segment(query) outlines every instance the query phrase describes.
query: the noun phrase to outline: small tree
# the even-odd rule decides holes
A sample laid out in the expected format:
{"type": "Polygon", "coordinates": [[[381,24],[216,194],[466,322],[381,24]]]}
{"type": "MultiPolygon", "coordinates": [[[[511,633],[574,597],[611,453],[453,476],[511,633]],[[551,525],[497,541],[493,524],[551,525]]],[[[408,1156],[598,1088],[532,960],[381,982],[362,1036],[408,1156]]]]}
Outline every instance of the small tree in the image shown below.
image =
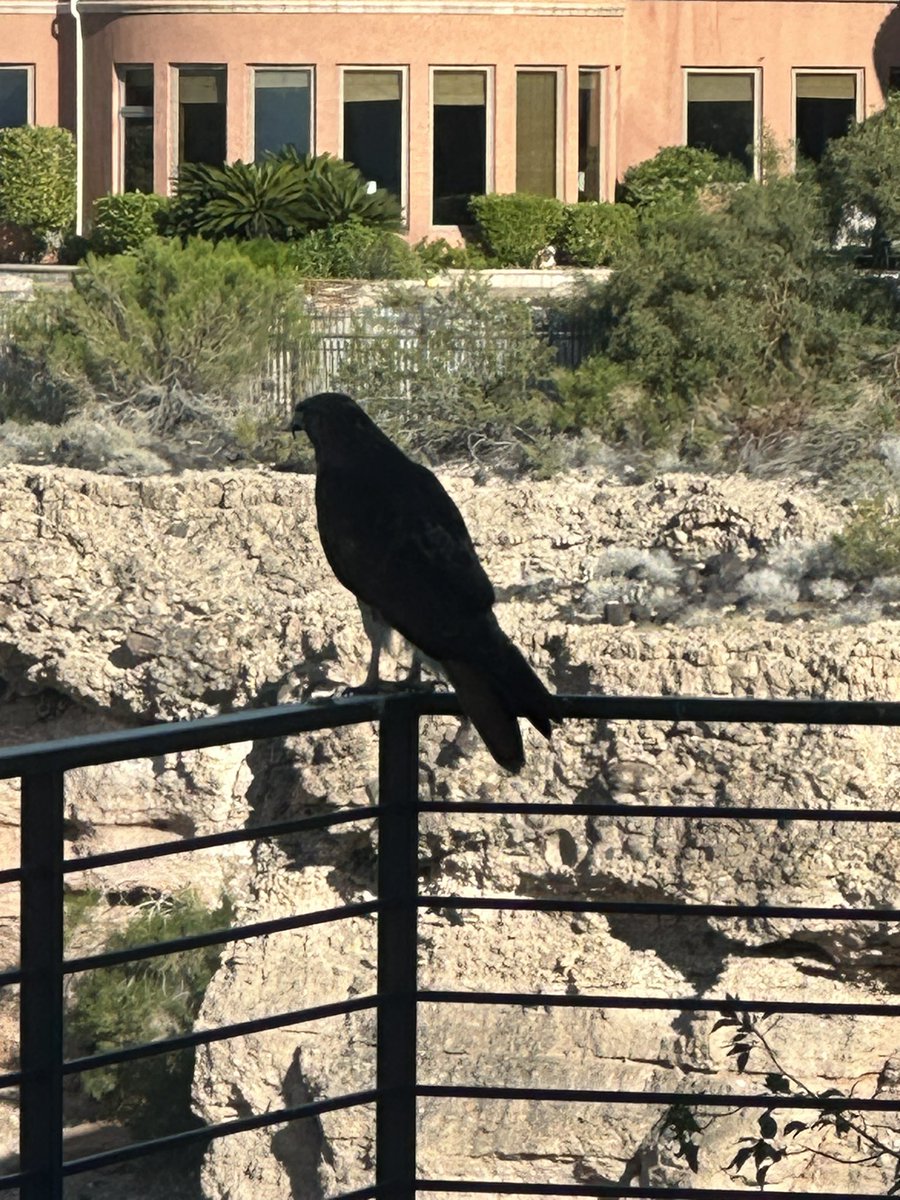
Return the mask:
{"type": "Polygon", "coordinates": [[[76,213],[76,157],[74,139],[69,131],[58,127],[36,126],[0,128],[0,220],[18,225],[34,236],[43,248],[50,239],[59,238],[74,225],[76,213]]]}
{"type": "Polygon", "coordinates": [[[631,167],[624,174],[621,187],[623,201],[643,211],[659,207],[670,208],[682,205],[695,199],[699,191],[711,184],[740,182],[747,180],[747,172],[739,163],[730,159],[723,159],[711,151],[683,145],[663,147],[655,156],[631,167]]]}
{"type": "Polygon", "coordinates": [[[884,108],[850,130],[844,137],[832,140],[820,165],[819,174],[834,233],[848,220],[857,213],[875,220],[871,235],[871,249],[876,258],[883,257],[891,235],[900,236],[900,93],[888,94],[884,108]]]}

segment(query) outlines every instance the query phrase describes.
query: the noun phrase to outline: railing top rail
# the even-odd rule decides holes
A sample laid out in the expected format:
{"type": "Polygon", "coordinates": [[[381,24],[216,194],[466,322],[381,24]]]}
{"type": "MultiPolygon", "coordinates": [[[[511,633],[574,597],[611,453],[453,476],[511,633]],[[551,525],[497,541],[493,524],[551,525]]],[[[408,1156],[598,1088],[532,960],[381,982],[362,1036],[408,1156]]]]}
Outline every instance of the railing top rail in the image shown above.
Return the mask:
{"type": "MultiPolygon", "coordinates": [[[[413,692],[366,696],[349,696],[174,722],[0,749],[0,778],[68,770],[72,768],[161,755],[380,720],[388,705],[406,704],[414,715],[458,715],[460,711],[455,695],[444,692],[413,692]]],[[[744,723],[900,726],[900,701],[836,701],[820,699],[798,700],[710,697],[565,695],[559,697],[560,715],[567,719],[691,721],[713,723],[744,723]]]]}

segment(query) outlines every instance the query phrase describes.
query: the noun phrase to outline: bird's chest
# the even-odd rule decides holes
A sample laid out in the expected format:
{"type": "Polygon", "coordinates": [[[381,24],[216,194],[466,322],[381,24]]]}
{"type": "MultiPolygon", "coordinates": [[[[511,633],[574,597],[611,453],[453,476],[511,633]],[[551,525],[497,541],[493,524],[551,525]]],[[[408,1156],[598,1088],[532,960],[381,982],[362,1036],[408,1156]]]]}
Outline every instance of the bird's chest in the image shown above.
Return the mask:
{"type": "Polygon", "coordinates": [[[396,538],[396,509],[392,498],[377,481],[369,479],[367,475],[343,471],[320,474],[316,488],[317,517],[320,537],[328,561],[340,580],[357,591],[361,583],[379,575],[384,568],[385,557],[396,538]]]}

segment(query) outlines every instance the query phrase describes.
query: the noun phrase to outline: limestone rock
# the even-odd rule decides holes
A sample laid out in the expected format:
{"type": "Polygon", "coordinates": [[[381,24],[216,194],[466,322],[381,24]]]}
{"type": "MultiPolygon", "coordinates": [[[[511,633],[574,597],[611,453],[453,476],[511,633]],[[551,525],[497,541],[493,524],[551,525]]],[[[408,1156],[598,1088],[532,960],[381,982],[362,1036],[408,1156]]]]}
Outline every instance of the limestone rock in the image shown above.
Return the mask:
{"type": "MultiPolygon", "coordinates": [[[[133,480],[18,467],[4,469],[0,530],[0,737],[11,743],[325,694],[362,679],[367,651],[355,604],[327,571],[315,533],[310,479],[258,471],[133,480]]],[[[774,483],[668,475],[633,486],[584,473],[546,482],[479,484],[464,475],[448,478],[499,594],[498,618],[555,689],[576,692],[900,699],[900,622],[884,619],[880,602],[827,582],[827,541],[845,515],[826,495],[774,483]],[[617,605],[625,624],[605,622],[606,605],[617,605]]],[[[900,734],[882,729],[703,726],[685,722],[568,722],[549,745],[528,729],[526,771],[508,778],[456,719],[428,718],[422,724],[421,792],[423,797],[617,804],[616,816],[424,815],[419,826],[423,884],[426,894],[552,896],[695,903],[895,906],[900,880],[900,848],[893,824],[740,820],[740,807],[900,808],[900,734]],[[672,819],[651,821],[628,811],[643,801],[672,805],[672,819]],[[727,814],[716,820],[678,817],[682,804],[715,804],[727,814]]],[[[773,997],[852,1001],[895,995],[900,934],[881,923],[479,913],[426,908],[419,919],[422,986],[638,997],[773,997]]],[[[758,1053],[738,1077],[714,1015],[653,1010],[422,1006],[420,1052],[422,1080],[719,1092],[759,1090],[768,1065],[758,1053]]],[[[378,792],[376,731],[369,726],[73,773],[66,792],[72,855],[370,802],[378,792]]],[[[681,1183],[689,1174],[664,1132],[664,1109],[426,1101],[420,1107],[421,1174],[489,1179],[681,1183]]],[[[367,823],[97,874],[89,884],[121,893],[198,886],[211,898],[226,886],[242,922],[325,908],[372,896],[374,880],[373,836],[367,823]]],[[[194,1101],[202,1118],[217,1121],[372,1085],[374,1018],[364,1013],[218,1043],[198,1053],[194,1101]]],[[[199,1019],[211,1026],[374,991],[374,922],[359,918],[229,946],[199,1019]]],[[[371,1181],[372,1111],[361,1109],[212,1143],[203,1172],[207,1200],[312,1200],[371,1181]]],[[[900,1076],[889,1022],[845,1018],[777,1022],[772,1048],[808,1086],[894,1095],[900,1076]]],[[[727,1164],[756,1119],[746,1112],[712,1120],[701,1144],[699,1186],[730,1186],[727,1164]]],[[[856,1191],[852,1170],[830,1158],[792,1157],[773,1167],[769,1181],[806,1190],[856,1191]]],[[[15,854],[18,792],[2,785],[0,816],[5,861],[15,854]]],[[[866,1168],[872,1191],[887,1190],[890,1161],[866,1168]]],[[[14,904],[0,897],[0,934],[14,934],[14,904]]],[[[387,667],[399,675],[407,657],[400,646],[387,667]]]]}

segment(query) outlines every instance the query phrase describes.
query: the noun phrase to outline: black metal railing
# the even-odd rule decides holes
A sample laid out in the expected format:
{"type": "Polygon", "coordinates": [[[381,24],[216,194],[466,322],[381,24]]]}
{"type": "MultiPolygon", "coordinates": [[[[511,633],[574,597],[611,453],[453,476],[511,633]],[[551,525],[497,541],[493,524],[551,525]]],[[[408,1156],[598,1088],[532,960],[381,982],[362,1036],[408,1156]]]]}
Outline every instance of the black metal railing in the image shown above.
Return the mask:
{"type": "MultiPolygon", "coordinates": [[[[418,794],[420,717],[459,713],[452,694],[402,694],[338,699],[0,750],[0,779],[21,778],[21,866],[0,872],[0,884],[19,882],[21,897],[21,961],[17,968],[0,973],[0,985],[20,985],[21,1059],[19,1070],[0,1076],[0,1088],[19,1088],[21,1126],[19,1171],[0,1177],[0,1192],[18,1187],[22,1200],[62,1200],[64,1178],[153,1153],[361,1105],[375,1107],[375,1177],[373,1185],[344,1195],[343,1200],[411,1200],[419,1192],[619,1197],[626,1185],[423,1179],[417,1176],[416,1100],[426,1097],[772,1109],[781,1102],[769,1095],[583,1089],[424,1085],[417,1078],[417,1012],[420,1003],[719,1011],[726,1000],[419,989],[417,962],[417,921],[419,909],[487,909],[708,917],[812,918],[840,921],[897,922],[900,910],[755,904],[731,905],[560,899],[420,895],[418,879],[418,816],[423,812],[564,814],[655,819],[696,817],[754,820],[900,822],[900,809],[745,807],[645,804],[421,801],[418,794]],[[65,772],[75,768],[310,732],[367,722],[379,724],[379,791],[377,804],[78,858],[64,857],[65,772]],[[363,820],[378,822],[378,899],[130,948],[66,959],[63,941],[63,893],[66,874],[363,820]],[[377,918],[377,992],[70,1060],[64,1057],[64,980],[77,972],[369,914],[377,918]],[[248,1034],[367,1009],[376,1012],[376,1075],[371,1089],[250,1116],[67,1160],[63,1153],[63,1086],[67,1075],[248,1034]]],[[[594,696],[562,698],[564,718],[815,725],[900,726],[900,703],[594,696]]],[[[807,1003],[758,999],[727,1000],[727,1006],[737,1012],[900,1016],[900,1004],[807,1003]]],[[[758,1190],[641,1186],[627,1184],[628,1196],[715,1200],[758,1195],[758,1190]]],[[[846,1106],[846,1098],[790,1095],[781,1106],[833,1111],[846,1106]]],[[[854,1111],[899,1114],[900,1101],[879,1098],[852,1100],[854,1111]]],[[[813,1200],[844,1200],[845,1193],[805,1193],[813,1200]]]]}

